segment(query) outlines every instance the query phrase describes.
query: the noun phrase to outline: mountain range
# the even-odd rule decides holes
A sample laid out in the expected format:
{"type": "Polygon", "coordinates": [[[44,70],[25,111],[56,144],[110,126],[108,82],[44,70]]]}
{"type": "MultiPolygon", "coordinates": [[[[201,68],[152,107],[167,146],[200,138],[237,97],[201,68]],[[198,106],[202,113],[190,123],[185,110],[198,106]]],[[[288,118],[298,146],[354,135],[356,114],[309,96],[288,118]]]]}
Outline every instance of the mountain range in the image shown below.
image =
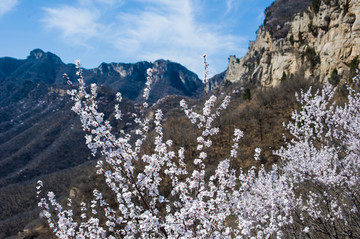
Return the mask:
{"type": "MultiPolygon", "coordinates": [[[[92,69],[84,69],[84,79],[86,84],[95,83],[104,85],[117,92],[121,92],[127,98],[134,101],[142,101],[142,90],[144,89],[147,75],[146,70],[152,67],[154,77],[153,90],[149,97],[149,102],[155,102],[167,95],[181,95],[191,97],[200,98],[203,91],[203,87],[201,82],[196,74],[188,70],[180,64],[165,60],[158,60],[152,63],[148,62],[140,62],[132,64],[118,63],[102,63],[99,67],[92,69]]],[[[20,60],[8,57],[0,58],[0,81],[2,82],[0,100],[2,100],[7,97],[9,93],[14,91],[14,89],[29,81],[36,84],[44,84],[48,86],[61,86],[67,84],[63,77],[64,72],[76,83],[75,64],[64,64],[59,57],[50,52],[44,52],[40,49],[34,49],[26,59],[20,60]]]]}

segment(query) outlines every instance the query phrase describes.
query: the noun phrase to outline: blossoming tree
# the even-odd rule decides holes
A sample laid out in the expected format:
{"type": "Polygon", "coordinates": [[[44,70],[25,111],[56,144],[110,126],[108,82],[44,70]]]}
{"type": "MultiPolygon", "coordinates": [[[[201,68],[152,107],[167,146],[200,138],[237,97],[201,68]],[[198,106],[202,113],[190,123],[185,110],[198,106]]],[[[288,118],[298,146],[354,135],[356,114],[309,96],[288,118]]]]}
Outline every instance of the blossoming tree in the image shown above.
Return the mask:
{"type": "MultiPolygon", "coordinates": [[[[79,115],[84,130],[88,132],[86,143],[93,155],[100,155],[102,159],[97,162],[97,173],[103,175],[117,202],[116,208],[110,206],[99,190],[94,190],[91,204],[81,203],[81,221],[74,218],[71,199],[65,207],[56,202],[55,195],[49,191],[46,198],[41,199],[39,205],[50,227],[58,238],[278,238],[324,236],[336,237],[358,235],[359,231],[353,228],[359,223],[359,191],[360,95],[348,86],[349,94],[348,103],[341,107],[329,103],[335,91],[327,84],[321,93],[312,94],[310,90],[298,97],[303,107],[301,111],[293,113],[293,121],[286,125],[293,138],[286,146],[275,152],[281,160],[279,165],[274,165],[271,170],[266,171],[264,167],[252,168],[246,172],[231,167],[231,160],[237,157],[239,142],[244,133],[240,130],[235,128],[232,149],[227,158],[219,162],[215,171],[210,176],[206,168],[207,151],[212,145],[211,137],[219,133],[219,129],[213,126],[214,121],[228,105],[230,101],[230,96],[224,97],[220,106],[216,107],[217,98],[213,95],[205,102],[202,112],[196,112],[183,100],[179,103],[187,117],[201,132],[197,139],[197,156],[190,161],[193,165],[191,170],[186,166],[190,159],[185,159],[184,148],[175,149],[172,140],[164,138],[162,123],[164,119],[161,110],[157,110],[153,119],[156,135],[152,154],[141,154],[141,146],[147,136],[151,120],[134,114],[137,127],[134,135],[122,133],[117,137],[110,124],[98,110],[96,98],[96,85],[92,84],[89,93],[85,87],[79,62],[76,63],[79,87],[68,91],[75,103],[72,110],[79,115]],[[164,181],[169,182],[170,192],[165,194],[164,181]]],[[[148,98],[153,75],[150,68],[143,98],[148,98]]],[[[118,103],[115,107],[115,117],[121,121],[122,115],[118,103]]],[[[256,148],[254,157],[257,161],[262,150],[256,148]]],[[[122,95],[118,92],[116,99],[120,105],[122,95]]],[[[39,180],[38,194],[41,193],[42,184],[39,180]]],[[[205,70],[207,68],[206,55],[204,55],[205,70]]],[[[207,82],[207,73],[203,81],[207,82]]],[[[143,108],[148,107],[145,101],[143,108]]]]}
{"type": "MultiPolygon", "coordinates": [[[[286,127],[294,138],[284,147],[274,153],[280,157],[283,164],[282,171],[288,182],[293,184],[293,190],[297,196],[293,203],[297,222],[306,234],[312,235],[316,238],[322,237],[333,238],[360,238],[359,222],[360,216],[359,210],[360,202],[360,143],[360,94],[347,85],[348,95],[347,103],[342,106],[330,103],[335,93],[335,89],[330,84],[326,84],[321,91],[311,95],[311,88],[306,92],[302,92],[298,99],[303,109],[299,112],[294,111],[292,115],[294,122],[290,122],[286,127]]],[[[359,75],[353,79],[356,87],[359,81],[359,75]]]]}

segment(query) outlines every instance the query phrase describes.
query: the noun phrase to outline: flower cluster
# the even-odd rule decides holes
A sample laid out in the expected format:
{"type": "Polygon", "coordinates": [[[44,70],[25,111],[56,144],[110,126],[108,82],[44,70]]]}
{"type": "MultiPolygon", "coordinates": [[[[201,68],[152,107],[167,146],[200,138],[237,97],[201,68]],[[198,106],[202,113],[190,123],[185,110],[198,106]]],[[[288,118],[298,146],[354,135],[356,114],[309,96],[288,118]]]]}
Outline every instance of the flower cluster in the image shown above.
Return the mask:
{"type": "Polygon", "coordinates": [[[329,237],[336,237],[341,234],[345,237],[353,236],[358,237],[360,232],[355,230],[359,214],[359,200],[360,192],[358,188],[360,183],[360,127],[360,94],[348,85],[348,102],[341,106],[336,106],[335,103],[330,104],[337,89],[328,84],[320,91],[312,94],[310,89],[299,96],[299,101],[302,105],[302,112],[294,111],[292,115],[294,122],[290,122],[287,126],[294,139],[284,147],[274,153],[284,162],[282,170],[288,182],[298,186],[293,190],[300,196],[292,203],[297,210],[299,224],[304,225],[304,232],[309,231],[321,232],[329,237]]]}
{"type": "Polygon", "coordinates": [[[148,100],[151,87],[151,85],[153,81],[153,72],[151,68],[148,68],[147,71],[147,80],[145,84],[146,86],[144,90],[143,96],[145,100],[144,104],[143,102],[143,107],[146,108],[148,107],[148,103],[146,101],[148,100]]]}
{"type": "Polygon", "coordinates": [[[203,82],[204,84],[208,83],[208,77],[207,79],[208,73],[208,68],[209,64],[208,64],[206,59],[207,55],[204,53],[202,57],[203,57],[204,67],[204,77],[203,82]]]}

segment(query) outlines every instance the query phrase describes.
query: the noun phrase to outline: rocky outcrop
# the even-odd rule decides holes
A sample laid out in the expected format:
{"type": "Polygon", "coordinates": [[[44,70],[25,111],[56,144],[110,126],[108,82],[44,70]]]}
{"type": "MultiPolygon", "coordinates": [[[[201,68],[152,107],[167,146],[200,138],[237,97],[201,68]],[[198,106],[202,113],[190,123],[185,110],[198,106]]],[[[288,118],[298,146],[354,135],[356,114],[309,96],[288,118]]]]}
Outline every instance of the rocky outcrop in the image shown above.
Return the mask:
{"type": "MultiPolygon", "coordinates": [[[[315,77],[323,81],[330,78],[333,73],[346,80],[354,69],[359,67],[357,57],[360,56],[360,2],[357,0],[339,0],[321,1],[319,0],[309,4],[305,11],[301,11],[293,15],[290,20],[285,22],[281,25],[276,25],[276,28],[267,26],[268,22],[265,18],[265,25],[261,26],[257,32],[257,36],[255,42],[250,42],[248,54],[239,59],[232,55],[230,58],[226,76],[226,80],[233,82],[245,81],[250,81],[255,82],[262,86],[277,86],[281,81],[297,73],[301,70],[304,74],[305,78],[315,77]],[[281,32],[283,37],[278,37],[277,31],[281,32]],[[313,5],[316,2],[320,2],[318,6],[313,5]]],[[[282,7],[286,8],[286,1],[283,0],[284,3],[282,7]]],[[[268,10],[264,13],[267,15],[268,10]]],[[[275,20],[271,19],[270,23],[275,20]]]]}

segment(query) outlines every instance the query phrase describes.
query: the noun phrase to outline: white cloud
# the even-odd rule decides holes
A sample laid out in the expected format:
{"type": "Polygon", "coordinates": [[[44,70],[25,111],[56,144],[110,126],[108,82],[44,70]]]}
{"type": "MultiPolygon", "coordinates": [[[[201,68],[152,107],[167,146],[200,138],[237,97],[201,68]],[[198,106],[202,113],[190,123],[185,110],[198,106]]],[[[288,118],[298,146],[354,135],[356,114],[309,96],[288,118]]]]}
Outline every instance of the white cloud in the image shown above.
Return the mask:
{"type": "Polygon", "coordinates": [[[259,12],[256,19],[259,24],[263,23],[265,16],[264,15],[264,11],[263,10],[259,10],[259,12]]]}
{"type": "Polygon", "coordinates": [[[16,7],[17,4],[18,6],[19,1],[17,0],[1,0],[0,3],[0,17],[6,13],[10,11],[16,7]]]}
{"type": "Polygon", "coordinates": [[[109,6],[119,6],[123,4],[124,2],[124,0],[78,0],[78,2],[81,6],[85,7],[89,7],[89,6],[93,7],[97,5],[97,7],[102,8],[109,6]]]}
{"type": "Polygon", "coordinates": [[[123,0],[95,0],[99,3],[102,4],[113,5],[118,4],[122,4],[123,2],[123,0]]]}
{"type": "MultiPolygon", "coordinates": [[[[181,1],[165,0],[153,1],[150,4],[154,6],[148,8],[135,14],[125,14],[120,17],[120,27],[116,32],[120,33],[116,39],[115,46],[122,51],[126,51],[129,54],[140,55],[144,56],[146,60],[153,60],[159,58],[163,58],[177,61],[198,73],[200,78],[203,70],[201,57],[204,52],[208,53],[210,64],[217,64],[219,61],[215,58],[223,53],[240,51],[237,46],[241,40],[237,37],[216,31],[219,26],[213,26],[200,22],[196,21],[195,13],[202,11],[194,6],[192,1],[188,0],[181,1]]],[[[219,69],[214,65],[212,73],[226,69],[219,69]]],[[[225,56],[221,61],[226,61],[227,56],[225,56]]]]}
{"type": "Polygon", "coordinates": [[[120,55],[124,61],[135,61],[144,60],[153,61],[161,58],[179,62],[202,77],[203,68],[201,56],[206,51],[210,65],[210,75],[226,69],[227,58],[230,54],[244,52],[239,46],[243,40],[239,37],[221,32],[223,26],[217,25],[211,25],[197,20],[196,15],[202,13],[201,5],[194,5],[198,1],[192,0],[175,1],[171,0],[136,0],[138,8],[131,11],[123,12],[121,8],[116,9],[116,17],[106,18],[109,10],[114,12],[114,8],[107,8],[105,2],[112,4],[120,4],[124,2],[117,0],[78,0],[81,7],[63,6],[59,8],[45,8],[46,16],[43,21],[49,29],[60,30],[63,38],[71,44],[86,45],[96,44],[100,42],[112,46],[115,54],[120,55]],[[90,3],[103,2],[95,8],[90,3]]]}
{"type": "Polygon", "coordinates": [[[226,3],[227,6],[226,13],[225,15],[232,11],[234,0],[227,0],[226,3]]]}
{"type": "Polygon", "coordinates": [[[71,41],[70,44],[76,44],[85,45],[87,40],[91,38],[99,36],[104,29],[102,25],[98,23],[99,15],[96,11],[83,8],[79,8],[67,6],[64,6],[57,9],[53,8],[45,8],[46,16],[42,20],[45,24],[48,29],[53,30],[60,30],[63,38],[68,41],[71,41]]]}
{"type": "Polygon", "coordinates": [[[245,4],[245,6],[249,4],[249,1],[239,0],[226,0],[226,8],[225,15],[231,14],[239,14],[239,9],[244,7],[245,4]]]}

